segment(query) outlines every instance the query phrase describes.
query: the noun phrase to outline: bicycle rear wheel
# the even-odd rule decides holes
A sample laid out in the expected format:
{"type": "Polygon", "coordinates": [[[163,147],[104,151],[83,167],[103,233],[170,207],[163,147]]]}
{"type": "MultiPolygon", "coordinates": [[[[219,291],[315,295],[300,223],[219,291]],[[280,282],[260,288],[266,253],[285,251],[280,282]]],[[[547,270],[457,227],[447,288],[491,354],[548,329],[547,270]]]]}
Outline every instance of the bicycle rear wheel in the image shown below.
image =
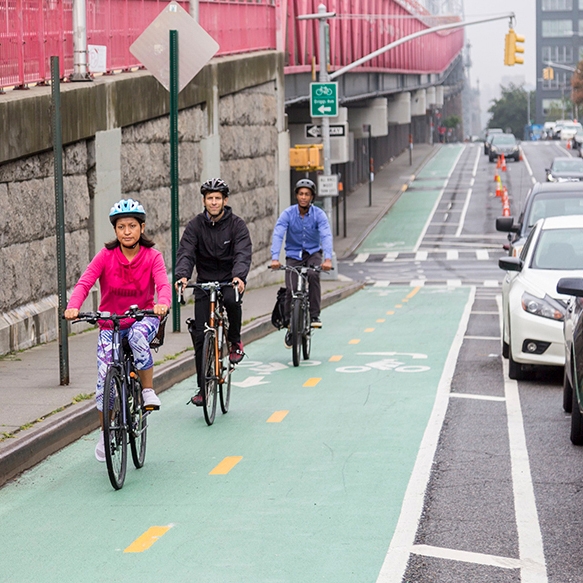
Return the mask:
{"type": "Polygon", "coordinates": [[[307,361],[310,357],[311,343],[311,319],[309,311],[309,305],[304,307],[304,315],[303,322],[304,322],[302,338],[302,347],[303,359],[307,361]]]}
{"type": "Polygon", "coordinates": [[[215,333],[212,329],[205,333],[203,347],[202,370],[204,374],[203,399],[203,410],[206,423],[210,426],[214,421],[216,412],[217,382],[217,376],[215,368],[215,333]]]}
{"type": "Polygon", "coordinates": [[[292,354],[293,366],[296,367],[300,364],[302,341],[303,311],[300,300],[296,299],[293,301],[291,325],[292,345],[292,354]]]}
{"type": "Polygon", "coordinates": [[[128,406],[127,410],[130,421],[130,426],[128,435],[133,463],[136,468],[140,468],[144,465],[146,450],[147,428],[147,416],[144,410],[143,405],[142,387],[138,376],[132,379],[131,396],[128,400],[128,406]]]}
{"type": "Polygon", "coordinates": [[[221,364],[222,368],[222,381],[219,386],[219,398],[221,410],[224,415],[228,412],[230,402],[231,386],[231,379],[232,367],[229,358],[229,346],[226,340],[223,343],[221,364]]]}
{"type": "Polygon", "coordinates": [[[122,488],[125,480],[127,465],[127,430],[123,417],[123,403],[122,378],[119,371],[111,366],[106,375],[104,388],[103,411],[103,427],[106,463],[110,481],[114,489],[118,490],[122,488]]]}

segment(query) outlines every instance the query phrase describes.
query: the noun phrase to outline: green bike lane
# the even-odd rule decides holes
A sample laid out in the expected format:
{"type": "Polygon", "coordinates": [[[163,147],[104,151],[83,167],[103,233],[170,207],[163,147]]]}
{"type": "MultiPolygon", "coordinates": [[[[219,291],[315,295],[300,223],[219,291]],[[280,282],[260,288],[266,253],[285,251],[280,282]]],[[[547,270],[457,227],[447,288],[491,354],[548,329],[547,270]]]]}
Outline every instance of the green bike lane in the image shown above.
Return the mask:
{"type": "Polygon", "coordinates": [[[151,417],[146,464],[140,471],[129,467],[124,489],[115,493],[109,484],[104,466],[93,459],[95,432],[63,450],[0,490],[1,581],[36,582],[68,581],[217,582],[376,582],[390,544],[449,351],[472,295],[470,288],[367,288],[323,311],[324,328],[314,334],[311,360],[294,369],[283,345],[283,332],[275,333],[247,346],[248,357],[235,373],[231,411],[207,428],[200,409],[185,405],[194,390],[192,378],[163,393],[163,410],[151,417]]]}
{"type": "Polygon", "coordinates": [[[381,253],[411,251],[416,250],[445,187],[465,147],[461,145],[452,145],[439,148],[439,152],[425,165],[407,189],[403,191],[398,200],[359,246],[357,253],[381,253]]]}

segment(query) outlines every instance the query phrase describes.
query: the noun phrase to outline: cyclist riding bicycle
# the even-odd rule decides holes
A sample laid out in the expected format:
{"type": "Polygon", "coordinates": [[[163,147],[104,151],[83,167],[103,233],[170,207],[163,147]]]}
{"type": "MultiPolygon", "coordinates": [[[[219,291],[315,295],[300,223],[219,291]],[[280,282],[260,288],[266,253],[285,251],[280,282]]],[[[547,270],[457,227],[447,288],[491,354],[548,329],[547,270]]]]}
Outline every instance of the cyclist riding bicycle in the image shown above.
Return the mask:
{"type": "MultiPolygon", "coordinates": [[[[162,253],[152,248],[156,244],[144,234],[146,213],[142,205],[132,199],[122,199],[111,208],[109,218],[113,226],[116,238],[110,242],[94,257],[76,284],[64,314],[66,319],[73,320],[77,318],[79,311],[95,282],[99,279],[101,297],[99,310],[123,315],[133,304],[142,309],[152,309],[158,317],[145,317],[139,321],[129,318],[123,320],[121,326],[122,338],[126,336],[133,353],[135,365],[143,388],[144,406],[160,407],[160,400],[153,389],[153,360],[149,344],[157,334],[161,318],[166,314],[171,303],[171,289],[162,253]],[[156,292],[157,304],[154,298],[156,292]]],[[[97,348],[98,374],[96,392],[96,403],[102,425],[103,394],[105,377],[112,360],[112,322],[100,321],[97,348]]],[[[102,431],[95,449],[95,455],[98,461],[105,462],[105,450],[102,431]]]]}
{"type": "MultiPolygon", "coordinates": [[[[304,266],[321,266],[321,270],[328,271],[332,268],[333,240],[331,230],[326,214],[323,210],[313,205],[317,192],[314,182],[308,179],[300,179],[295,186],[297,203],[284,210],[278,219],[273,232],[271,251],[271,268],[278,270],[280,266],[279,257],[284,237],[286,241],[285,245],[286,265],[295,267],[304,266]]],[[[321,295],[320,274],[311,270],[308,276],[311,324],[312,328],[321,328],[320,311],[321,295]]],[[[287,270],[286,281],[285,313],[288,323],[291,309],[291,290],[295,288],[297,275],[287,270]]],[[[291,348],[291,334],[289,329],[284,339],[285,347],[291,348]]]]}
{"type": "MultiPolygon", "coordinates": [[[[241,298],[244,291],[252,257],[252,244],[249,231],[243,219],[233,213],[231,207],[227,206],[229,191],[228,185],[221,178],[213,178],[203,183],[200,190],[203,197],[204,211],[196,216],[188,223],[180,241],[175,268],[176,289],[184,286],[192,275],[195,265],[197,272],[197,283],[224,282],[232,282],[239,293],[238,300],[233,286],[223,286],[222,293],[229,322],[228,339],[230,346],[230,362],[237,365],[244,357],[244,348],[241,339],[241,329],[242,317],[241,298]]],[[[205,326],[208,322],[209,310],[209,301],[208,292],[195,287],[194,326],[190,331],[194,341],[198,391],[190,401],[197,406],[203,406],[202,389],[204,377],[202,370],[202,354],[205,326]]]]}

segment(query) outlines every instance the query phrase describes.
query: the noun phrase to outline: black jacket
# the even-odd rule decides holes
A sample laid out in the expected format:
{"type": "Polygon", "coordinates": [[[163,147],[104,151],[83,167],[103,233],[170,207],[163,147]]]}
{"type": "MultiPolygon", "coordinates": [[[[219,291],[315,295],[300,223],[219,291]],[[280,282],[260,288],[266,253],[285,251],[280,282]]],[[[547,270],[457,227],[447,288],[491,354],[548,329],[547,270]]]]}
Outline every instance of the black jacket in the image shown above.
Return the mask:
{"type": "Polygon", "coordinates": [[[233,214],[231,207],[225,206],[224,216],[217,222],[210,221],[205,212],[200,213],[189,222],[181,238],[176,261],[175,276],[177,281],[183,277],[190,278],[195,264],[197,269],[197,283],[203,283],[216,281],[223,282],[231,281],[236,276],[245,282],[250,268],[252,257],[252,245],[249,232],[244,220],[233,214]]]}

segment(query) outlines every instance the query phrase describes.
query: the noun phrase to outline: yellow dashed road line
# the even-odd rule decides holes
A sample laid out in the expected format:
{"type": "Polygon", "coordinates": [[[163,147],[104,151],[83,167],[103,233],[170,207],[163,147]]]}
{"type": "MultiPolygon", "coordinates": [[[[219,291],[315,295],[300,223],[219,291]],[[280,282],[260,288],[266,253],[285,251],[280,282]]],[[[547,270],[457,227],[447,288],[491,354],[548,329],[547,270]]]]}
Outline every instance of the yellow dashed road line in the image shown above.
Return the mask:
{"type": "Polygon", "coordinates": [[[309,379],[302,385],[305,387],[313,387],[317,385],[320,382],[321,378],[315,377],[309,379]]]}
{"type": "Polygon", "coordinates": [[[367,328],[363,331],[366,333],[369,333],[374,331],[376,329],[374,328],[367,328]]]}
{"type": "Polygon", "coordinates": [[[360,339],[353,339],[349,341],[349,344],[358,344],[360,341],[360,339]]]}
{"type": "Polygon", "coordinates": [[[342,359],[342,355],[334,355],[329,358],[329,362],[337,362],[341,360],[342,359]]]}
{"type": "Polygon", "coordinates": [[[128,546],[124,551],[124,553],[137,553],[145,551],[149,548],[171,528],[171,526],[152,526],[143,534],[128,546]]]}
{"type": "Polygon", "coordinates": [[[278,423],[282,421],[287,415],[290,412],[287,410],[280,410],[282,411],[278,411],[274,412],[267,420],[267,423],[278,423]]]}
{"type": "Polygon", "coordinates": [[[208,474],[213,475],[224,475],[228,473],[243,459],[242,456],[227,456],[208,474]]]}

